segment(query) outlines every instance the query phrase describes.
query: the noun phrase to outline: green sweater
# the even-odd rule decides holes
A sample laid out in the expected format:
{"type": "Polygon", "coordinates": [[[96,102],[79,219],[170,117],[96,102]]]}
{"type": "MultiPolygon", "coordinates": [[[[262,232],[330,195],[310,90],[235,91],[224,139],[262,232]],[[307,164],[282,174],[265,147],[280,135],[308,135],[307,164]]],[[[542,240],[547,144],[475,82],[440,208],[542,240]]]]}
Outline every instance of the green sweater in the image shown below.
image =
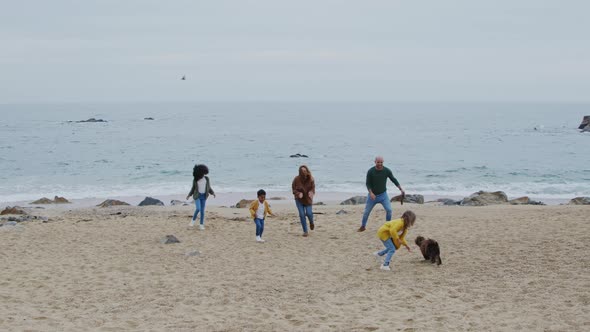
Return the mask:
{"type": "Polygon", "coordinates": [[[388,177],[395,185],[399,187],[399,183],[395,177],[393,176],[392,172],[389,168],[385,167],[381,170],[377,170],[374,166],[367,171],[366,182],[367,189],[372,191],[376,195],[382,194],[387,191],[386,185],[388,177]]]}

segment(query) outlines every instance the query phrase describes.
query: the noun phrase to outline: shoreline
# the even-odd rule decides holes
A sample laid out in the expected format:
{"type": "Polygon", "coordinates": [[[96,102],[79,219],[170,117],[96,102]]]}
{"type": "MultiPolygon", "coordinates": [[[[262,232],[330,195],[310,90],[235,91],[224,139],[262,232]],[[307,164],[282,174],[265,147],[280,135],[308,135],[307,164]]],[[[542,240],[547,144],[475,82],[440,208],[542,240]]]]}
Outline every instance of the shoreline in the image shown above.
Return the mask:
{"type": "MultiPolygon", "coordinates": [[[[175,194],[171,195],[131,196],[96,197],[77,199],[71,199],[64,197],[71,203],[53,204],[31,204],[31,202],[41,198],[39,197],[32,200],[22,201],[14,201],[0,202],[0,208],[4,208],[8,206],[33,207],[41,207],[60,210],[65,210],[87,208],[95,207],[108,199],[118,200],[128,203],[132,206],[136,206],[147,197],[151,197],[159,200],[163,202],[165,206],[172,206],[170,201],[175,200],[181,201],[193,206],[193,199],[185,200],[186,196],[183,194],[175,194]]],[[[251,200],[256,199],[256,194],[251,192],[222,192],[216,194],[216,197],[210,196],[207,202],[207,206],[216,207],[231,207],[243,199],[251,200]]],[[[327,205],[338,205],[345,200],[355,196],[365,196],[366,192],[362,193],[340,192],[322,192],[315,193],[314,204],[321,202],[327,205]]],[[[278,205],[293,204],[293,199],[291,193],[286,191],[267,191],[267,200],[273,205],[278,205]]],[[[548,198],[550,199],[534,198],[530,200],[540,201],[549,206],[563,205],[568,203],[573,197],[566,199],[548,198]]],[[[437,199],[448,198],[446,199],[460,200],[465,197],[462,196],[428,195],[424,195],[424,204],[432,203],[436,203],[437,199]]],[[[399,194],[399,192],[389,193],[390,199],[399,194]]],[[[517,197],[509,197],[509,200],[517,197]]]]}

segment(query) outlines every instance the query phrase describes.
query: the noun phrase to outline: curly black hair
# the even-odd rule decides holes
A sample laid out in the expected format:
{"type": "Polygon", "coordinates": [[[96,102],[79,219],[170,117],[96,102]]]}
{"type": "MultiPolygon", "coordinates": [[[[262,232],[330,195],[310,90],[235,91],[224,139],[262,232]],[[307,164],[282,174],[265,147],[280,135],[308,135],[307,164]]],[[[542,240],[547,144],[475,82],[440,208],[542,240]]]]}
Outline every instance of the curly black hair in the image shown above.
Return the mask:
{"type": "Polygon", "coordinates": [[[193,169],[193,173],[194,179],[198,181],[199,180],[209,173],[208,167],[206,165],[202,164],[196,164],[193,169]]]}

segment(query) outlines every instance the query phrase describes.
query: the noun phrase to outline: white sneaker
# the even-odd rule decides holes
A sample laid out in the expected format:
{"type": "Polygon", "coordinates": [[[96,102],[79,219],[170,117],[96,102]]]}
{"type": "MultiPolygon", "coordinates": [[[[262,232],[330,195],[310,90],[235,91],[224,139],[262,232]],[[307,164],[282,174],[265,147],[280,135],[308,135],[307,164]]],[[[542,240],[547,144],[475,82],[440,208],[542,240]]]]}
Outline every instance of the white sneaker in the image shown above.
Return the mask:
{"type": "Polygon", "coordinates": [[[200,230],[205,230],[205,226],[202,224],[200,224],[199,227],[200,230]]]}
{"type": "Polygon", "coordinates": [[[380,269],[386,271],[391,271],[391,269],[389,265],[385,266],[386,265],[382,265],[381,264],[380,269]]]}
{"type": "Polygon", "coordinates": [[[376,251],[372,253],[374,254],[373,255],[378,258],[381,257],[379,254],[380,251],[376,251]]]}
{"type": "Polygon", "coordinates": [[[263,243],[266,241],[260,237],[259,238],[259,242],[263,243]]]}

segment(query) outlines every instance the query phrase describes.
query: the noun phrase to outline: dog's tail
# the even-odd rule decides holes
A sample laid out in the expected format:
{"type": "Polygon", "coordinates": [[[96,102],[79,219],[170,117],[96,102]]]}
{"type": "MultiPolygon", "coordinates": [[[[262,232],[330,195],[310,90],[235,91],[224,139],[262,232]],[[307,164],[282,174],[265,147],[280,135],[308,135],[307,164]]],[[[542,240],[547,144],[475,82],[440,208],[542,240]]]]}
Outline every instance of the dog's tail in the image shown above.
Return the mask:
{"type": "Polygon", "coordinates": [[[424,237],[420,236],[418,236],[415,240],[415,244],[418,246],[422,245],[421,244],[425,239],[424,237]]]}
{"type": "Polygon", "coordinates": [[[440,255],[438,255],[437,258],[437,265],[441,265],[442,263],[442,258],[441,260],[440,255]]]}

